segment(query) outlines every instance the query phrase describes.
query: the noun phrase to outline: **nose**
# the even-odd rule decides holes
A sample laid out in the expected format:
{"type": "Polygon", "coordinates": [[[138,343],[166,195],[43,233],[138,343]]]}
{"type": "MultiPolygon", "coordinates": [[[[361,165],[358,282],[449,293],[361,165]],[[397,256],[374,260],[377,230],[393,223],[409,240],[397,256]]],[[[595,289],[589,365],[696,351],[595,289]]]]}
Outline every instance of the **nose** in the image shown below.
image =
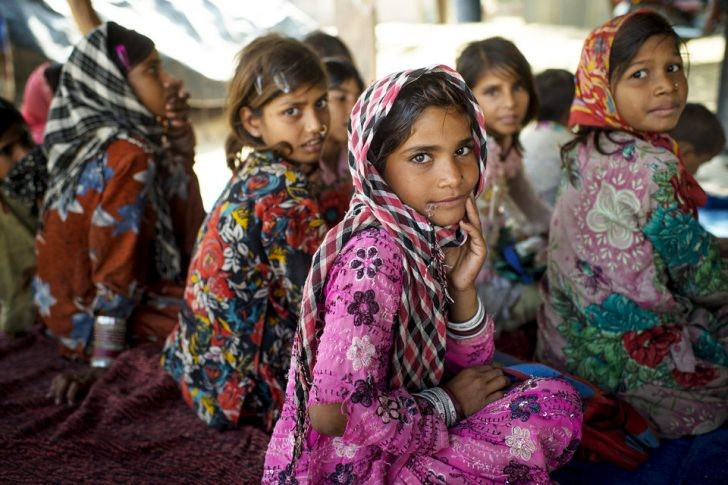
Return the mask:
{"type": "Polygon", "coordinates": [[[319,133],[325,130],[324,126],[328,127],[330,117],[328,107],[320,109],[313,108],[307,111],[305,128],[310,133],[319,133]]]}
{"type": "Polygon", "coordinates": [[[509,108],[513,108],[515,104],[515,96],[513,91],[511,90],[505,90],[505,92],[503,98],[503,103],[505,107],[509,108]]]}
{"type": "Polygon", "coordinates": [[[655,85],[654,89],[655,95],[659,95],[673,92],[677,90],[678,86],[678,80],[677,76],[670,76],[668,73],[664,72],[655,78],[655,85]]]}
{"type": "Polygon", "coordinates": [[[460,165],[454,156],[448,156],[443,159],[440,165],[439,176],[439,185],[441,188],[454,187],[458,187],[463,179],[463,173],[460,165]]]}

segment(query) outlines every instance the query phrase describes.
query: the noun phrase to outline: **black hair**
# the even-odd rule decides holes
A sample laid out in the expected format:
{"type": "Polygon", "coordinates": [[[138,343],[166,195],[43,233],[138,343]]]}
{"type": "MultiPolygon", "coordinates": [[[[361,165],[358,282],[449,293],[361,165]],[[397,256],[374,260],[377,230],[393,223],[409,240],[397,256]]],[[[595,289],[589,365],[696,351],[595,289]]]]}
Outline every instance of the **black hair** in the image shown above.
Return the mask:
{"type": "Polygon", "coordinates": [[[43,73],[44,78],[50,87],[52,92],[55,93],[59,84],[60,76],[62,70],[63,64],[55,62],[53,62],[46,67],[43,73]]]}
{"type": "Polygon", "coordinates": [[[154,42],[148,37],[134,30],[128,29],[114,22],[107,22],[107,37],[106,42],[107,54],[125,78],[131,69],[149,56],[155,48],[154,42]]]}
{"type": "Polygon", "coordinates": [[[27,125],[22,115],[12,102],[0,97],[0,136],[4,136],[7,131],[13,127],[18,126],[27,131],[27,125]]]}
{"type": "Polygon", "coordinates": [[[405,142],[411,134],[413,125],[419,118],[424,110],[429,107],[453,108],[466,115],[471,101],[463,92],[453,85],[444,72],[430,72],[405,85],[400,91],[389,112],[377,128],[366,157],[382,175],[385,166],[386,158],[405,142]]]}
{"type": "Polygon", "coordinates": [[[316,52],[322,59],[327,58],[338,58],[349,62],[353,64],[354,62],[351,52],[343,41],[339,37],[317,30],[306,35],[302,41],[316,52]]]}
{"type": "MultiPolygon", "coordinates": [[[[612,43],[609,59],[609,70],[607,76],[611,86],[622,75],[636,55],[641,47],[652,36],[665,36],[675,42],[676,50],[681,46],[682,41],[665,17],[653,11],[647,10],[633,14],[628,18],[624,22],[619,28],[612,43]]],[[[562,163],[568,168],[572,162],[569,154],[577,145],[586,142],[587,138],[593,134],[595,147],[598,152],[604,155],[610,155],[601,147],[600,140],[602,135],[614,143],[618,143],[612,136],[613,128],[584,126],[579,128],[576,137],[561,147],[562,163]]]]}
{"type": "Polygon", "coordinates": [[[721,123],[717,116],[701,104],[695,103],[688,103],[682,113],[676,126],[668,134],[679,143],[684,142],[690,143],[694,148],[697,155],[715,155],[721,152],[725,148],[726,142],[725,132],[721,123]]]}
{"type": "Polygon", "coordinates": [[[241,161],[237,159],[238,152],[245,146],[282,152],[290,149],[289,144],[273,147],[265,147],[262,140],[246,131],[240,120],[240,112],[243,107],[248,107],[255,115],[260,115],[264,107],[274,99],[285,93],[293,91],[302,86],[328,86],[326,74],[321,61],[314,51],[300,41],[277,34],[267,34],[254,40],[239,52],[237,69],[229,86],[227,101],[227,115],[231,132],[225,143],[228,166],[233,170],[237,170],[241,161]]]}
{"type": "MultiPolygon", "coordinates": [[[[469,87],[473,88],[486,72],[493,70],[501,70],[512,73],[522,84],[529,96],[529,102],[523,122],[524,126],[535,117],[538,111],[539,99],[536,90],[530,65],[521,52],[514,43],[501,37],[493,37],[467,44],[456,60],[456,69],[461,75],[469,87]]],[[[519,139],[519,131],[513,135],[513,144],[519,152],[523,152],[519,139]]],[[[488,132],[498,140],[501,135],[492,131],[488,132]]]]}
{"type": "Polygon", "coordinates": [[[353,79],[356,83],[359,91],[363,91],[365,87],[360,75],[354,65],[347,61],[336,58],[324,58],[323,60],[329,82],[329,89],[335,89],[348,80],[353,79]]]}
{"type": "Polygon", "coordinates": [[[544,121],[561,122],[565,116],[567,118],[574,97],[575,89],[574,75],[570,72],[562,69],[547,69],[534,77],[536,90],[539,98],[539,109],[537,117],[538,121],[544,121]]]}

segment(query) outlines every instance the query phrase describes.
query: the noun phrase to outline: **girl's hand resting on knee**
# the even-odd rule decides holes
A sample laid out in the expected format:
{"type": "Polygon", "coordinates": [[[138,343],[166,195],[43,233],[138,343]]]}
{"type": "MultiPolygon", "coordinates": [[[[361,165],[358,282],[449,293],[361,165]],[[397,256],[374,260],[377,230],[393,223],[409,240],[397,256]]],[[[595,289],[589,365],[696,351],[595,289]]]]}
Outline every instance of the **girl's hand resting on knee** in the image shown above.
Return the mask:
{"type": "Polygon", "coordinates": [[[489,365],[481,365],[462,370],[452,379],[444,385],[458,401],[463,411],[464,416],[467,417],[479,411],[487,405],[503,397],[502,390],[510,384],[510,379],[504,375],[500,368],[489,365]]]}

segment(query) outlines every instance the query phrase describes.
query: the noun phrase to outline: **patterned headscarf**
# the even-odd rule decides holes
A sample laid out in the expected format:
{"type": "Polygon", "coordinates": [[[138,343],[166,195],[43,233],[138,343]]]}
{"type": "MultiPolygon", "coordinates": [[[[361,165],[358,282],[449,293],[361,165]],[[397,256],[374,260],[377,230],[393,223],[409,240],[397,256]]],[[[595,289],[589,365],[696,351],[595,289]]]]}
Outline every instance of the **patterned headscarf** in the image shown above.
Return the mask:
{"type": "Polygon", "coordinates": [[[349,131],[349,164],[355,191],[349,210],[343,221],[328,233],[315,256],[304,289],[300,322],[295,344],[299,352],[297,365],[299,374],[296,384],[297,426],[297,442],[294,460],[299,455],[305,417],[305,409],[312,378],[318,339],[323,328],[324,288],[329,270],[340,252],[352,235],[367,227],[382,227],[399,243],[404,254],[403,263],[404,284],[394,333],[395,339],[391,362],[391,387],[417,390],[438,385],[443,374],[446,336],[447,308],[447,295],[442,247],[459,246],[465,242],[465,235],[456,227],[435,227],[428,219],[403,203],[385,182],[368,155],[369,148],[378,128],[389,112],[402,88],[425,74],[443,72],[453,86],[462,92],[468,100],[467,113],[472,121],[472,132],[480,175],[475,191],[477,197],[483,190],[486,155],[486,136],[483,116],[476,100],[459,74],[451,68],[442,65],[392,74],[371,85],[361,96],[352,110],[349,131]]]}
{"type": "MultiPolygon", "coordinates": [[[[59,84],[51,106],[46,128],[43,148],[48,160],[49,181],[43,204],[43,211],[64,207],[73,201],[82,171],[87,161],[101,156],[112,142],[122,139],[141,146],[154,158],[149,168],[158,171],[169,164],[169,156],[162,148],[163,126],[138,100],[124,75],[110,56],[107,47],[107,24],[103,24],[79,42],[73,50],[61,73],[59,84]]],[[[155,261],[159,274],[164,278],[173,280],[181,277],[180,255],[175,241],[168,203],[159,180],[154,180],[148,199],[156,211],[155,261]]]]}
{"type": "Polygon", "coordinates": [[[617,33],[626,20],[637,14],[655,13],[648,9],[640,9],[626,15],[614,18],[591,32],[585,40],[576,74],[575,97],[570,110],[569,127],[576,126],[606,128],[628,132],[640,137],[655,146],[666,148],[675,154],[679,161],[679,169],[681,177],[688,188],[690,203],[694,206],[704,206],[708,197],[697,182],[685,168],[680,155],[677,143],[667,133],[657,133],[639,132],[626,123],[617,110],[610,84],[610,59],[612,46],[617,33]]]}

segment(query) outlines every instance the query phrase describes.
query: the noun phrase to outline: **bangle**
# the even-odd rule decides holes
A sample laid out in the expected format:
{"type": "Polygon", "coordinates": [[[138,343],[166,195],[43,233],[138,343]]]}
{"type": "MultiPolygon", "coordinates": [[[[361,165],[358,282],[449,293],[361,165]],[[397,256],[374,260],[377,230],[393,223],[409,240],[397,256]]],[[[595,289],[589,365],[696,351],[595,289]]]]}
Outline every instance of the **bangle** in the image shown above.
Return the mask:
{"type": "Polygon", "coordinates": [[[447,335],[452,338],[457,340],[461,340],[473,337],[479,335],[485,327],[485,310],[479,296],[477,299],[478,306],[475,315],[470,319],[464,322],[447,322],[447,335]]]}
{"type": "Polygon", "coordinates": [[[441,387],[448,396],[454,407],[456,412],[456,420],[459,421],[465,418],[464,413],[460,403],[459,402],[452,392],[447,386],[444,385],[441,387]]]}
{"type": "Polygon", "coordinates": [[[100,315],[94,319],[94,348],[91,363],[92,367],[98,367],[102,368],[109,367],[116,357],[124,350],[126,341],[126,321],[123,319],[100,315]]]}
{"type": "Polygon", "coordinates": [[[450,398],[450,396],[446,390],[441,387],[434,387],[432,388],[426,389],[415,395],[420,397],[430,402],[441,417],[445,423],[447,427],[451,427],[459,421],[456,400],[450,398]]]}

